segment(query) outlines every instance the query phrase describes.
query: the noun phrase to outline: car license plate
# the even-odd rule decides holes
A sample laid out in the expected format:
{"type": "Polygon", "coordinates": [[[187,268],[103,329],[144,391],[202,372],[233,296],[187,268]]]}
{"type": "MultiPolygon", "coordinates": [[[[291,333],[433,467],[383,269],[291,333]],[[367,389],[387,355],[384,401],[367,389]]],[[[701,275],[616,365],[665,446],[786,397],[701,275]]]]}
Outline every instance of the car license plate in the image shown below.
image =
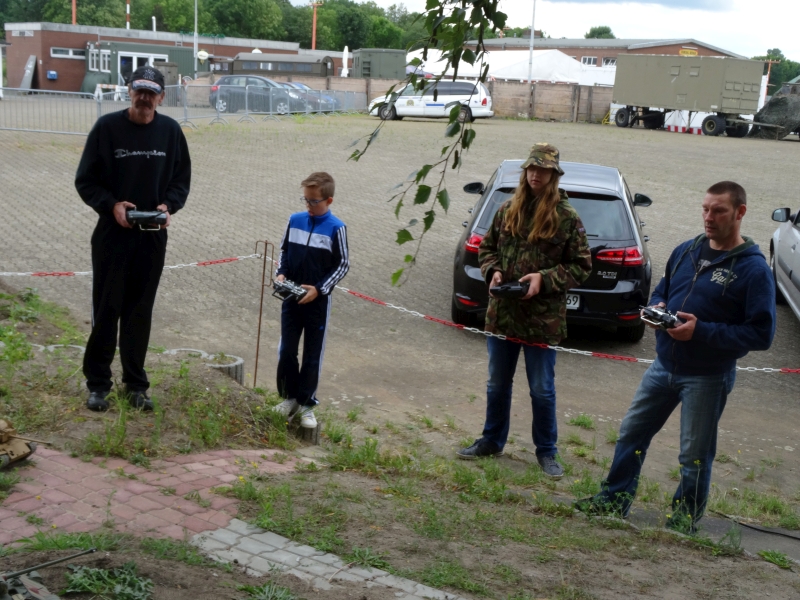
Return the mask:
{"type": "Polygon", "coordinates": [[[578,309],[580,306],[580,295],[576,294],[566,294],[566,309],[571,310],[578,309]]]}

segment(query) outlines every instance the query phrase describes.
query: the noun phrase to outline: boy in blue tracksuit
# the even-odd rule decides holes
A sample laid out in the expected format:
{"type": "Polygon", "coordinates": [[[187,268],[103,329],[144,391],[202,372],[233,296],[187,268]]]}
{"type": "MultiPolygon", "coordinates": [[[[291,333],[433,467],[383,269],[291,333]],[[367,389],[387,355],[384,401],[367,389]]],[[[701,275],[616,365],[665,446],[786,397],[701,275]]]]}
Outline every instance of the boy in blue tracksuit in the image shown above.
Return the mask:
{"type": "Polygon", "coordinates": [[[639,476],[650,442],[677,406],[681,405],[680,449],[679,460],[681,477],[666,526],[691,532],[705,510],[710,486],[711,469],[716,453],[718,424],[735,381],[736,361],[752,350],[765,350],[770,347],[775,331],[775,285],[771,271],[763,255],[753,240],[740,235],[741,222],[747,208],[745,191],[739,184],[725,181],[710,187],[702,203],[705,233],[678,246],[669,258],[664,276],[653,293],[650,305],[664,307],[679,317],[681,324],[671,329],[657,331],[657,358],[644,375],[627,414],[623,420],[612,466],[599,494],[576,503],[576,508],[589,513],[616,513],[627,517],[637,488],[639,476]]]}
{"type": "Polygon", "coordinates": [[[329,208],[333,200],[335,185],[333,178],[326,172],[314,172],[301,183],[306,211],[291,215],[281,242],[276,279],[292,281],[308,291],[299,301],[291,297],[283,302],[281,318],[281,334],[277,375],[277,389],[284,401],[274,409],[287,417],[300,413],[302,427],[314,428],[318,425],[312,408],[319,403],[315,396],[322,367],[322,360],[331,308],[331,294],[335,286],[349,270],[349,256],[345,224],[331,213],[329,208]],[[302,364],[298,362],[300,335],[304,336],[302,364]]]}

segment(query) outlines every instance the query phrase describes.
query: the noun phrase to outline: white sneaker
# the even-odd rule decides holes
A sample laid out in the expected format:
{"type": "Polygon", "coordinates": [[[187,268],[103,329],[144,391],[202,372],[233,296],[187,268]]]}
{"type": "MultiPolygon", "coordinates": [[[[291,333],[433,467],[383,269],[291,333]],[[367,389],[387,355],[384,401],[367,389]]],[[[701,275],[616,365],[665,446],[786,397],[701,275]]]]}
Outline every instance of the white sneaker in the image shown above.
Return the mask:
{"type": "Polygon", "coordinates": [[[301,419],[300,423],[301,427],[306,428],[313,429],[317,427],[317,421],[314,414],[313,409],[309,408],[301,412],[301,419]]]}
{"type": "Polygon", "coordinates": [[[290,399],[286,399],[282,402],[274,407],[273,406],[273,411],[286,417],[290,416],[297,412],[300,406],[295,399],[291,398],[290,399]]]}

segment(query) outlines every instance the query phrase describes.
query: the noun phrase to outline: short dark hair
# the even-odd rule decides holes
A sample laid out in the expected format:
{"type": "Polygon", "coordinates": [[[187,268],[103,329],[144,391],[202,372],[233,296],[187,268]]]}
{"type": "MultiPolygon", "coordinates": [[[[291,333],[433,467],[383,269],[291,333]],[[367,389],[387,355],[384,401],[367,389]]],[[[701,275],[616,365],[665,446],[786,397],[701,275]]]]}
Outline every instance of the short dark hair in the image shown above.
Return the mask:
{"type": "Polygon", "coordinates": [[[746,191],[740,184],[730,181],[722,181],[711,186],[707,191],[708,194],[717,195],[729,194],[732,203],[734,208],[738,208],[739,206],[746,205],[746,191]]]}
{"type": "Polygon", "coordinates": [[[324,199],[331,198],[334,196],[335,188],[335,183],[333,177],[326,172],[314,172],[301,182],[301,187],[317,187],[324,199]]]}

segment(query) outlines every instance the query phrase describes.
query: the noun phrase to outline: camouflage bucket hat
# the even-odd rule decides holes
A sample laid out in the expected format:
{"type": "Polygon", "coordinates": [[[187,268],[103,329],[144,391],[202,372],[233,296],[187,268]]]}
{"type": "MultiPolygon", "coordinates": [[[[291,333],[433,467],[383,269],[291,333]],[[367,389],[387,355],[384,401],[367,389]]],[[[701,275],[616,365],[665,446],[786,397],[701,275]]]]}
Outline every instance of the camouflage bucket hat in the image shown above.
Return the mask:
{"type": "Polygon", "coordinates": [[[552,169],[559,173],[559,175],[564,175],[564,171],[559,165],[559,150],[554,146],[547,143],[537,143],[531,149],[529,157],[523,164],[521,168],[526,169],[530,166],[535,166],[552,169]]]}

